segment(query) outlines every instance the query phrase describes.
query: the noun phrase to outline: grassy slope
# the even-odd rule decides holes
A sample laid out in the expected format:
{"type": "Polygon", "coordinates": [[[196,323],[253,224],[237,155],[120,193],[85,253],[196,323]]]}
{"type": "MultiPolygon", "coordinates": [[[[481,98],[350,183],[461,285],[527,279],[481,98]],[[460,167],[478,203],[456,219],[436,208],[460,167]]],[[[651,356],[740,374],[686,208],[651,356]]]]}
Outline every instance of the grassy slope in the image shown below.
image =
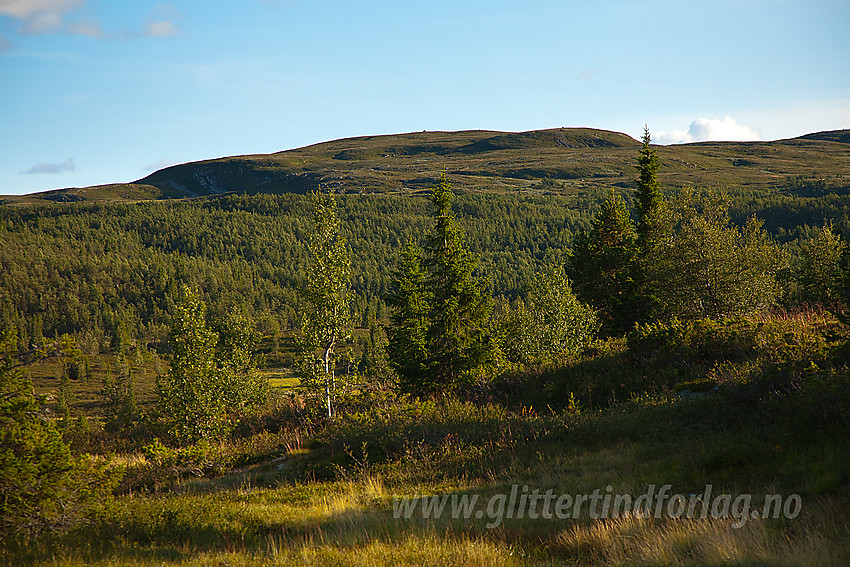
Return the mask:
{"type": "Polygon", "coordinates": [[[814,488],[808,477],[811,471],[834,476],[847,469],[848,442],[837,444],[833,434],[814,439],[787,437],[793,427],[770,428],[775,417],[754,407],[745,413],[748,422],[723,407],[720,400],[637,403],[614,411],[582,416],[528,416],[504,420],[514,427],[511,434],[490,431],[490,455],[462,445],[475,429],[487,426],[493,411],[458,406],[438,411],[437,422],[448,423],[446,437],[418,455],[352,474],[348,479],[301,484],[280,480],[274,465],[261,464],[213,484],[196,482],[175,493],[123,497],[90,526],[85,526],[30,554],[37,564],[78,564],[383,565],[546,565],[550,564],[645,565],[845,565],[849,558],[845,543],[850,535],[845,509],[850,500],[847,488],[814,488]],[[513,483],[568,494],[588,493],[611,485],[616,493],[643,494],[649,485],[673,484],[673,493],[701,493],[708,482],[717,493],[752,493],[757,508],[764,494],[803,493],[803,512],[795,520],[750,521],[737,528],[733,519],[702,519],[692,520],[624,518],[593,522],[587,515],[569,520],[509,519],[495,529],[487,529],[488,519],[393,519],[392,496],[455,493],[480,494],[482,499],[509,491],[513,483]],[[471,471],[459,476],[452,467],[471,471]],[[464,418],[462,424],[452,423],[460,413],[464,418]]]}
{"type": "MultiPolygon", "coordinates": [[[[623,134],[599,130],[574,128],[514,133],[485,131],[427,132],[343,139],[271,154],[238,156],[179,165],[160,170],[133,184],[59,190],[20,198],[6,198],[8,202],[43,200],[129,200],[190,197],[230,192],[304,192],[319,186],[344,192],[414,192],[429,189],[445,168],[456,188],[487,191],[523,191],[568,193],[633,185],[635,153],[639,142],[623,134]],[[540,184],[546,177],[556,182],[540,184]]],[[[815,175],[837,179],[836,188],[845,191],[850,184],[850,151],[845,130],[793,139],[768,142],[713,142],[659,147],[662,164],[660,179],[665,187],[675,188],[688,184],[772,193],[785,185],[788,176],[815,175]]]]}
{"type": "MultiPolygon", "coordinates": [[[[230,445],[255,456],[224,475],[204,479],[188,474],[147,493],[141,488],[152,465],[139,455],[123,457],[138,485],[89,524],[13,556],[19,561],[38,564],[339,565],[588,565],[846,565],[850,559],[850,524],[845,513],[850,500],[850,383],[847,372],[846,330],[828,313],[675,326],[606,344],[584,358],[554,370],[504,378],[486,395],[493,403],[450,402],[439,404],[373,400],[360,412],[341,418],[333,426],[301,436],[295,429],[249,436],[230,445]],[[650,519],[634,517],[595,521],[585,511],[577,520],[509,519],[489,530],[490,518],[394,519],[393,495],[478,494],[483,500],[517,485],[570,494],[611,491],[639,495],[651,485],[672,484],[672,493],[699,494],[711,483],[714,493],[751,494],[758,510],[766,494],[801,495],[804,508],[796,519],[751,520],[736,528],[734,519],[650,519]],[[576,412],[566,408],[565,392],[575,391],[584,405],[590,403],[584,388],[590,381],[619,383],[628,402],[576,412]],[[713,388],[698,396],[683,390],[708,377],[713,388]]],[[[286,423],[286,401],[267,422],[286,423]]]]}
{"type": "Polygon", "coordinates": [[[22,196],[11,196],[0,199],[0,203],[11,204],[42,204],[46,202],[64,203],[85,201],[90,202],[130,202],[143,201],[182,196],[177,193],[164,191],[154,186],[140,183],[111,184],[80,188],[65,188],[22,196]]]}

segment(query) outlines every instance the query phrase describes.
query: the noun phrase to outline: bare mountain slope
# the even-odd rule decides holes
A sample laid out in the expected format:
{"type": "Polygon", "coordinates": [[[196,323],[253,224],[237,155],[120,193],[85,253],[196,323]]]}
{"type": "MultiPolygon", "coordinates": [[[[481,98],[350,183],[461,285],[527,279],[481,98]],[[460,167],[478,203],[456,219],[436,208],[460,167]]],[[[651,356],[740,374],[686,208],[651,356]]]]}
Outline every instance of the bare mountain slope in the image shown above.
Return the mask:
{"type": "MultiPolygon", "coordinates": [[[[478,191],[571,192],[634,187],[635,170],[634,166],[640,143],[625,134],[585,128],[563,128],[516,133],[490,131],[426,132],[347,138],[270,154],[235,156],[189,163],[163,169],[133,183],[51,191],[22,198],[10,198],[5,201],[72,201],[135,200],[194,197],[233,192],[302,193],[316,188],[355,193],[413,193],[431,188],[444,169],[456,188],[478,191]]],[[[830,178],[830,187],[840,191],[850,188],[850,130],[814,133],[794,139],[765,142],[708,142],[657,147],[662,164],[659,176],[663,186],[672,188],[687,185],[733,188],[756,191],[784,191],[795,186],[792,180],[802,177],[830,178]]]]}

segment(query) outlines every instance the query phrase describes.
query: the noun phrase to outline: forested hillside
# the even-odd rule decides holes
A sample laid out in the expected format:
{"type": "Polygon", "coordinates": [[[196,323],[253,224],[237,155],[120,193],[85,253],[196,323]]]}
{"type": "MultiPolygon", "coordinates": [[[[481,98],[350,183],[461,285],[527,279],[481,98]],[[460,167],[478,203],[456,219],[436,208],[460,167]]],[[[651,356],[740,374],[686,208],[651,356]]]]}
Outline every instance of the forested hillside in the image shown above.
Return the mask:
{"type": "MultiPolygon", "coordinates": [[[[251,316],[276,318],[283,329],[295,326],[299,284],[304,280],[306,264],[306,230],[310,209],[309,198],[299,195],[224,196],[188,202],[88,205],[83,203],[32,207],[5,207],[0,210],[0,256],[4,268],[0,279],[3,319],[18,326],[21,338],[69,332],[88,336],[85,342],[107,350],[124,336],[143,337],[147,342],[164,340],[172,297],[180,282],[201,288],[215,315],[235,308],[251,316]]],[[[495,293],[515,296],[528,277],[546,256],[562,257],[575,231],[586,226],[595,206],[594,200],[554,196],[518,196],[467,194],[459,196],[458,211],[468,228],[472,248],[482,256],[482,269],[492,276],[495,293]]],[[[340,215],[353,252],[354,289],[361,314],[385,317],[380,296],[388,290],[389,272],[401,243],[426,229],[428,205],[424,197],[364,196],[340,197],[340,215]]]]}
{"type": "MultiPolygon", "coordinates": [[[[181,282],[202,288],[213,315],[235,309],[285,329],[296,326],[299,301],[297,290],[305,274],[309,198],[298,194],[262,195],[232,195],[187,201],[98,204],[80,203],[0,207],[0,312],[4,321],[17,327],[22,342],[32,337],[74,333],[91,352],[110,351],[122,340],[138,337],[148,343],[165,341],[174,293],[181,282]]],[[[576,232],[587,228],[607,193],[598,190],[576,195],[493,194],[461,191],[454,207],[468,235],[470,248],[480,256],[480,271],[491,279],[494,295],[515,298],[546,260],[565,260],[576,232]]],[[[400,247],[407,239],[422,232],[427,225],[428,204],[423,197],[394,195],[343,195],[338,198],[342,226],[351,246],[356,299],[363,327],[370,316],[387,319],[381,296],[388,291],[390,273],[400,247]]],[[[850,195],[830,193],[807,197],[796,193],[763,195],[732,187],[732,219],[741,225],[751,214],[765,220],[765,229],[797,256],[801,242],[813,236],[816,229],[830,219],[841,232],[850,229],[850,195]]]]}
{"type": "Polygon", "coordinates": [[[336,564],[364,553],[378,564],[452,564],[726,564],[731,558],[742,564],[848,564],[850,528],[841,512],[850,498],[850,354],[850,203],[841,135],[758,145],[699,144],[670,150],[610,133],[549,131],[519,135],[484,133],[395,137],[327,143],[320,151],[352,167],[338,184],[312,175],[321,159],[302,154],[302,173],[280,173],[295,154],[285,153],[258,179],[255,161],[224,160],[155,173],[145,183],[53,193],[0,205],[0,559],[26,564],[136,564],[233,562],[239,564],[336,564]],[[577,500],[641,494],[658,486],[677,492],[611,516],[576,505],[574,514],[523,513],[535,495],[574,492],[577,500]],[[365,161],[409,158],[449,161],[443,172],[427,171],[417,183],[350,190],[365,161]],[[487,510],[406,517],[401,509],[432,501],[430,496],[487,498],[487,510]],[[598,152],[614,160],[593,173],[550,161],[565,152],[598,152]],[[491,509],[523,486],[518,515],[491,509]],[[467,163],[489,152],[515,152],[508,163],[467,163]],[[224,189],[247,178],[258,183],[242,193],[224,189]],[[700,184],[711,160],[719,185],[700,184]],[[678,162],[688,151],[705,162],[696,168],[678,162]],[[768,502],[785,495],[784,506],[767,516],[768,502]],[[499,187],[480,185],[491,171],[499,187]],[[729,162],[729,148],[749,157],[729,162]]]}

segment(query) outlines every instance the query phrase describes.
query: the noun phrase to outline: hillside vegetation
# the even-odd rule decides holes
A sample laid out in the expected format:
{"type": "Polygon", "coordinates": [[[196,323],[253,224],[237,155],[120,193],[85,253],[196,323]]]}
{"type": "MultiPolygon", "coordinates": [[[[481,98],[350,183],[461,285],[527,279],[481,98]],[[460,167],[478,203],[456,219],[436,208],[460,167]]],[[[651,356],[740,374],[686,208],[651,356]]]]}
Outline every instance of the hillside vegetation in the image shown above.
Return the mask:
{"type": "Polygon", "coordinates": [[[273,155],[230,158],[167,168],[139,182],[8,199],[0,213],[0,562],[33,565],[846,565],[850,560],[850,372],[850,202],[846,133],[833,131],[780,142],[659,147],[608,131],[562,129],[514,134],[493,132],[423,133],[342,140],[273,155]],[[572,504],[553,515],[555,496],[568,495],[572,504]]]}

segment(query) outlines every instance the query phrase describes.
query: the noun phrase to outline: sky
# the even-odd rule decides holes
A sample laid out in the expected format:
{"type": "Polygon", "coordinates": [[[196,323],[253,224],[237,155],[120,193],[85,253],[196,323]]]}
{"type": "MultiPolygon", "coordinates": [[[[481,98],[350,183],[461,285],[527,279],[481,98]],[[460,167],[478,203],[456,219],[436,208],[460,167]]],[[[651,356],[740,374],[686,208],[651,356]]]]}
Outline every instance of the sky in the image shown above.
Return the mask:
{"type": "Polygon", "coordinates": [[[562,127],[589,127],[619,131],[639,139],[646,124],[655,142],[668,144],[708,140],[773,140],[850,127],[850,8],[848,0],[524,0],[520,1],[222,0],[0,0],[0,194],[21,194],[59,188],[134,181],[168,165],[224,156],[274,152],[341,138],[429,130],[476,129],[518,131],[562,127]]]}

